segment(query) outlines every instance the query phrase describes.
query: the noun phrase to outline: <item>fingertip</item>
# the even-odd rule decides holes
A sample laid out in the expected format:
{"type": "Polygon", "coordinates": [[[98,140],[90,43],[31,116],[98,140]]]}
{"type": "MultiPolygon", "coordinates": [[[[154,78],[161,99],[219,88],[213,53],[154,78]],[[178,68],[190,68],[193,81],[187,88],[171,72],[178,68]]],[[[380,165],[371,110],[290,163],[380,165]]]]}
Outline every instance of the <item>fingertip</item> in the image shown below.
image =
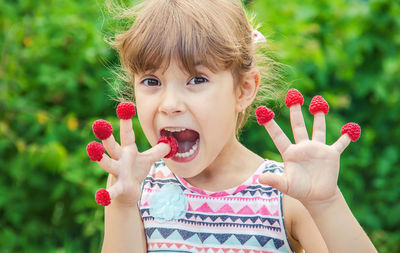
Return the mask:
{"type": "Polygon", "coordinates": [[[170,158],[174,156],[175,156],[178,151],[178,143],[176,139],[174,137],[170,136],[169,137],[165,136],[161,136],[158,141],[157,143],[164,143],[169,145],[170,149],[169,153],[163,158],[170,158]]]}
{"type": "Polygon", "coordinates": [[[346,124],[342,127],[341,132],[342,135],[347,134],[353,142],[357,141],[360,137],[361,133],[361,128],[357,123],[351,122],[346,124]]]}
{"type": "Polygon", "coordinates": [[[111,125],[108,121],[100,119],[98,120],[96,120],[92,125],[92,129],[96,137],[100,140],[104,140],[108,138],[112,135],[113,131],[113,129],[111,125]]]}
{"type": "Polygon", "coordinates": [[[100,189],[96,192],[95,197],[96,203],[103,206],[107,206],[111,203],[111,199],[110,195],[108,191],[102,188],[103,189],[100,189]]]}
{"type": "Polygon", "coordinates": [[[171,147],[170,153],[166,156],[169,156],[165,158],[169,158],[175,156],[178,151],[178,144],[177,140],[173,137],[172,136],[168,137],[169,141],[170,149],[171,147]]]}
{"type": "Polygon", "coordinates": [[[130,119],[136,115],[136,110],[134,104],[130,102],[123,102],[119,104],[116,110],[117,116],[121,119],[127,120],[130,119]]]}
{"type": "Polygon", "coordinates": [[[293,88],[294,89],[291,89],[287,92],[285,100],[285,105],[288,107],[290,107],[296,104],[300,104],[300,106],[302,106],[304,101],[304,99],[302,95],[298,90],[293,88]]]}
{"type": "Polygon", "coordinates": [[[257,182],[261,184],[265,185],[264,181],[265,181],[263,174],[264,175],[263,173],[262,175],[261,175],[257,178],[257,182]]]}
{"type": "Polygon", "coordinates": [[[274,118],[275,115],[273,111],[268,108],[264,106],[261,106],[256,109],[256,113],[257,121],[259,125],[263,125],[265,124],[274,118]]]}
{"type": "Polygon", "coordinates": [[[98,142],[94,141],[88,144],[86,148],[89,158],[93,161],[101,161],[104,153],[105,153],[105,149],[103,145],[98,142]]]}
{"type": "Polygon", "coordinates": [[[274,180],[272,180],[273,178],[271,176],[272,174],[268,172],[267,172],[263,174],[261,174],[258,178],[258,182],[264,185],[272,186],[273,187],[274,180]]]}
{"type": "Polygon", "coordinates": [[[314,115],[319,112],[324,112],[322,113],[327,114],[329,111],[329,106],[327,102],[323,97],[318,95],[319,96],[314,96],[310,104],[309,109],[310,113],[313,115],[314,115]]]}

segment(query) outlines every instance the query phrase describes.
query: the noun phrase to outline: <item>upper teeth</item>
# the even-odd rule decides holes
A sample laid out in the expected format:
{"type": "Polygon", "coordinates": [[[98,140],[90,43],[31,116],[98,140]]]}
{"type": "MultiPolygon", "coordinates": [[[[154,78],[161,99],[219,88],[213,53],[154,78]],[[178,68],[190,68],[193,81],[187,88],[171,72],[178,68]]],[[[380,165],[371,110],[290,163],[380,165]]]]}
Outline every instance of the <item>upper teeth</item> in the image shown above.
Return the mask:
{"type": "Polygon", "coordinates": [[[179,132],[184,131],[187,129],[185,128],[163,128],[167,131],[172,132],[179,132]]]}

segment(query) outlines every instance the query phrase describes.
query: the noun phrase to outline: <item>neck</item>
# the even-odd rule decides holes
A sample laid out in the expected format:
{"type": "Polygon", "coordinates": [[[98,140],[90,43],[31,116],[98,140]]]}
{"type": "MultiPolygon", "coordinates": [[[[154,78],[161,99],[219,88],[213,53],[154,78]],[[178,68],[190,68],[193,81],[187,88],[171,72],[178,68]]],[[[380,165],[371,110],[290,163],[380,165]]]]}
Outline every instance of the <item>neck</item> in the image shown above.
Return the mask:
{"type": "Polygon", "coordinates": [[[194,177],[185,179],[193,186],[213,192],[228,189],[239,185],[248,179],[262,163],[263,159],[242,145],[236,138],[232,138],[232,143],[218,155],[214,161],[202,172],[194,177]]]}

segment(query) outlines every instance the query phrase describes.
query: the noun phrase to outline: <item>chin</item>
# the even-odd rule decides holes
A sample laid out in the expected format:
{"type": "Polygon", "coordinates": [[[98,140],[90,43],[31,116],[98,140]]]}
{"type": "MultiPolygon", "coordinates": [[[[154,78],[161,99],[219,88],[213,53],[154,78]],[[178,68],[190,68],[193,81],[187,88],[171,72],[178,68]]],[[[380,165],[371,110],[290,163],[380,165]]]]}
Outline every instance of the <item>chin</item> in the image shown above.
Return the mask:
{"type": "Polygon", "coordinates": [[[196,176],[200,174],[203,170],[198,168],[191,162],[184,163],[178,162],[176,162],[170,159],[165,159],[164,161],[168,168],[177,176],[184,178],[191,178],[196,176]]]}

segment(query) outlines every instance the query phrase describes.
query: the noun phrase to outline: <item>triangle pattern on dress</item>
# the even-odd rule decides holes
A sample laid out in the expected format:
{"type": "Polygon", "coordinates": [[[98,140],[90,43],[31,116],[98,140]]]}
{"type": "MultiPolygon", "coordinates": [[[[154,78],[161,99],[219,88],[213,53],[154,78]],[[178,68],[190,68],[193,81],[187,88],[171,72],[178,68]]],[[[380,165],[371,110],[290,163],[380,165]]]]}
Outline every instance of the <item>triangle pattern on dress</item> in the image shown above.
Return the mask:
{"type": "Polygon", "coordinates": [[[284,244],[284,241],[282,240],[277,239],[273,239],[274,244],[277,250],[278,249],[284,244]]]}
{"type": "Polygon", "coordinates": [[[211,234],[212,233],[210,233],[198,233],[198,235],[200,239],[202,242],[203,244],[204,242],[211,234]]]}
{"type": "Polygon", "coordinates": [[[270,240],[271,240],[271,238],[266,236],[255,235],[255,237],[262,247],[264,247],[265,244],[270,240]]]}
{"type": "Polygon", "coordinates": [[[224,244],[226,240],[227,240],[233,235],[229,234],[214,234],[214,236],[218,241],[220,244],[224,244]]]}
{"type": "Polygon", "coordinates": [[[147,228],[146,227],[145,232],[148,238],[150,238],[153,233],[154,232],[156,228],[147,228]]]}
{"type": "Polygon", "coordinates": [[[251,235],[240,234],[236,234],[234,235],[241,244],[242,245],[243,245],[253,236],[251,235]]]}
{"type": "Polygon", "coordinates": [[[157,228],[157,229],[163,237],[165,239],[174,232],[174,229],[163,228],[159,227],[161,228],[157,228]]]}

